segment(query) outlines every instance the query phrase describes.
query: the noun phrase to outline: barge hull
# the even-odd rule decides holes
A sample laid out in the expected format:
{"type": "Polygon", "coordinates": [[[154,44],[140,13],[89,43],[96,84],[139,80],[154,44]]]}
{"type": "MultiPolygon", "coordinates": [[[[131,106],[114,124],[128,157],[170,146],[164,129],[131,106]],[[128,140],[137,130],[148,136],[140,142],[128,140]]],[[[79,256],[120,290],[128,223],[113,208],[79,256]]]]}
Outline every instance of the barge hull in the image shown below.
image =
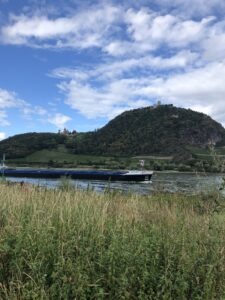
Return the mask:
{"type": "Polygon", "coordinates": [[[150,170],[149,172],[145,171],[144,172],[138,171],[137,172],[131,171],[111,171],[113,172],[107,171],[78,171],[56,170],[49,170],[45,169],[41,170],[35,169],[30,170],[22,169],[7,169],[1,174],[7,177],[41,178],[58,179],[63,177],[67,177],[71,179],[99,180],[114,181],[140,181],[138,182],[145,181],[151,181],[152,172],[150,170]]]}

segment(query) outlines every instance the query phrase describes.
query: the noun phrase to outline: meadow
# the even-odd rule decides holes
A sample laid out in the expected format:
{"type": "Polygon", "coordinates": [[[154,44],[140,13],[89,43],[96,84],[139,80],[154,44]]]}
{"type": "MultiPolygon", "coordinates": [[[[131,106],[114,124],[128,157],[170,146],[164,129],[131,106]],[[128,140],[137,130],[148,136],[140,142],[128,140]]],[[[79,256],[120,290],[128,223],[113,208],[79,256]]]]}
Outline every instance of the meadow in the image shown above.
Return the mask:
{"type": "Polygon", "coordinates": [[[52,190],[33,186],[10,185],[3,182],[0,186],[0,299],[180,299],[225,299],[225,199],[216,191],[209,194],[201,194],[193,196],[178,194],[166,194],[160,193],[142,196],[106,191],[100,195],[91,190],[84,191],[72,188],[64,183],[59,189],[52,190]]]}

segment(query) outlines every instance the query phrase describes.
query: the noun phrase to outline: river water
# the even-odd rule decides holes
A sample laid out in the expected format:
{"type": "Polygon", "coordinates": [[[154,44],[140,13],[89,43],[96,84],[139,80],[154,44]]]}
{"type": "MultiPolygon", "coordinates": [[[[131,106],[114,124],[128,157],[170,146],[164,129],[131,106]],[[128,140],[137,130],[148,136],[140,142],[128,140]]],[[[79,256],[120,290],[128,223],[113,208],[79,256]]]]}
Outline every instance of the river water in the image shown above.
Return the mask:
{"type": "MultiPolygon", "coordinates": [[[[219,174],[201,174],[187,173],[165,172],[157,172],[153,174],[151,182],[136,183],[124,182],[113,182],[90,180],[70,180],[70,185],[74,185],[72,186],[83,189],[92,189],[98,192],[104,191],[107,189],[114,190],[131,193],[144,194],[146,195],[152,193],[153,191],[172,192],[170,193],[178,192],[192,194],[198,192],[204,192],[209,191],[213,189],[218,189],[221,187],[223,180],[223,175],[219,174]]],[[[23,181],[29,183],[36,184],[40,186],[44,186],[50,188],[57,188],[62,184],[62,180],[56,179],[42,179],[20,178],[16,178],[12,177],[7,179],[11,181],[18,182],[23,181]]]]}

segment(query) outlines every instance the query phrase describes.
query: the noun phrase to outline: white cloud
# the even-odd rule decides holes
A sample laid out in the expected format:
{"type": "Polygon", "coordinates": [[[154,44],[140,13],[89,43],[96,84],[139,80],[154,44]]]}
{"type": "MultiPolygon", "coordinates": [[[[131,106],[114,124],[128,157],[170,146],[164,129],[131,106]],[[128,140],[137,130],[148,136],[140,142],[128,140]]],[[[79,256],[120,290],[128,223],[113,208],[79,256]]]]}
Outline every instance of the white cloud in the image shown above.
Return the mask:
{"type": "Polygon", "coordinates": [[[32,120],[34,116],[44,117],[45,116],[48,114],[47,109],[44,108],[40,106],[32,106],[31,104],[27,103],[25,104],[27,105],[23,105],[25,106],[21,109],[21,113],[22,112],[24,117],[29,120],[32,120]]]}
{"type": "MultiPolygon", "coordinates": [[[[196,17],[219,13],[224,14],[225,10],[225,2],[222,0],[190,0],[186,1],[182,0],[153,0],[152,3],[154,3],[158,6],[159,6],[161,10],[171,11],[172,9],[173,13],[189,16],[196,17]]],[[[148,0],[144,1],[142,2],[146,4],[147,4],[148,0]]]]}
{"type": "Polygon", "coordinates": [[[3,126],[9,126],[10,124],[10,122],[8,120],[8,116],[5,111],[0,111],[0,125],[3,126]]]}
{"type": "Polygon", "coordinates": [[[223,34],[213,35],[207,39],[203,42],[203,47],[204,49],[203,56],[206,61],[211,61],[220,60],[225,58],[225,33],[221,33],[223,34]]]}
{"type": "Polygon", "coordinates": [[[198,54],[193,52],[187,51],[181,51],[172,56],[164,58],[159,56],[154,56],[150,55],[146,56],[141,56],[138,58],[122,59],[110,61],[106,61],[104,64],[100,64],[95,67],[91,69],[84,70],[65,68],[60,68],[56,69],[51,72],[50,76],[55,77],[59,79],[72,79],[78,82],[84,82],[90,79],[95,79],[100,80],[107,81],[111,78],[115,78],[122,77],[126,74],[130,73],[131,78],[133,70],[143,70],[149,74],[154,70],[158,71],[163,70],[184,69],[191,65],[195,63],[199,58],[198,54]]]}
{"type": "Polygon", "coordinates": [[[158,48],[160,45],[165,44],[171,47],[184,47],[192,43],[198,42],[205,36],[207,28],[211,21],[214,20],[214,17],[203,18],[201,21],[195,21],[188,19],[183,20],[179,17],[169,14],[164,15],[160,15],[147,9],[142,9],[138,11],[134,11],[133,9],[129,9],[126,14],[126,21],[128,25],[128,31],[136,42],[147,44],[149,46],[149,50],[158,48]]]}
{"type": "Polygon", "coordinates": [[[139,94],[138,90],[147,84],[151,77],[155,75],[151,74],[153,70],[160,70],[183,69],[188,65],[188,62],[196,60],[197,56],[193,53],[187,51],[185,52],[181,52],[174,56],[167,58],[148,56],[141,57],[138,59],[127,59],[100,65],[94,69],[90,69],[85,72],[78,69],[73,70],[73,69],[62,68],[54,70],[51,75],[60,79],[63,80],[59,85],[60,90],[65,94],[65,103],[85,116],[89,118],[104,117],[111,118],[124,110],[148,105],[152,103],[151,99],[146,100],[146,96],[139,94]],[[139,80],[139,71],[146,73],[146,80],[139,80]],[[125,76],[129,73],[128,77],[125,76]],[[94,80],[93,84],[90,83],[94,80]],[[96,82],[98,87],[95,86],[96,82]]]}
{"type": "MultiPolygon", "coordinates": [[[[182,14],[178,15],[153,11],[148,8],[130,9],[126,10],[119,7],[120,17],[116,20],[117,29],[123,30],[122,36],[116,35],[115,40],[113,36],[105,36],[105,40],[101,45],[103,51],[112,57],[103,63],[97,64],[91,68],[83,66],[83,68],[60,68],[53,71],[51,75],[61,80],[59,87],[65,96],[65,103],[88,118],[104,117],[111,118],[121,111],[139,106],[145,106],[151,104],[158,99],[163,99],[164,103],[173,103],[179,106],[189,107],[210,114],[225,124],[225,109],[224,104],[225,90],[223,82],[225,75],[224,67],[225,51],[225,22],[218,21],[215,16],[207,15],[194,20],[182,14]]],[[[201,5],[203,1],[196,1],[201,5]]]]}
{"type": "Polygon", "coordinates": [[[152,96],[163,100],[163,102],[172,103],[176,105],[204,112],[212,116],[225,125],[225,87],[224,83],[225,73],[225,61],[221,62],[213,63],[205,66],[201,68],[195,69],[183,74],[171,75],[166,78],[158,78],[148,82],[150,83],[139,91],[141,95],[152,96]]]}
{"type": "Polygon", "coordinates": [[[45,116],[47,114],[47,110],[44,108],[40,106],[35,106],[34,109],[35,113],[41,116],[45,116]]]}
{"type": "Polygon", "coordinates": [[[78,48],[99,47],[101,44],[104,36],[110,28],[110,27],[118,17],[119,13],[119,9],[110,5],[107,5],[96,8],[88,8],[72,16],[57,18],[51,18],[48,16],[35,15],[31,17],[26,15],[12,16],[9,24],[3,27],[1,31],[2,35],[2,41],[7,44],[22,44],[26,45],[46,48],[50,47],[61,48],[69,47],[78,48]]]}
{"type": "Polygon", "coordinates": [[[100,6],[87,8],[76,12],[72,15],[57,18],[42,14],[11,16],[9,23],[2,27],[1,32],[1,41],[6,44],[23,45],[34,47],[47,48],[57,48],[61,49],[66,48],[83,49],[88,48],[97,47],[106,53],[113,56],[138,54],[154,50],[163,45],[173,48],[178,47],[182,48],[194,43],[198,43],[207,35],[207,31],[214,17],[206,17],[198,21],[170,14],[157,13],[147,8],[131,9],[126,9],[121,6],[114,6],[109,4],[105,4],[100,6]]]}
{"type": "Polygon", "coordinates": [[[17,120],[21,118],[34,124],[37,122],[46,122],[46,120],[53,124],[58,128],[63,127],[64,124],[70,120],[70,118],[61,114],[57,114],[52,116],[50,111],[42,106],[37,105],[33,105],[30,103],[19,98],[16,93],[2,89],[0,89],[0,126],[8,126],[12,124],[10,117],[10,110],[13,109],[17,111],[17,120]]]}
{"type": "Polygon", "coordinates": [[[127,79],[125,80],[117,80],[105,85],[100,89],[85,83],[79,83],[73,80],[68,82],[64,82],[59,85],[59,88],[65,93],[66,97],[65,103],[69,105],[71,108],[75,109],[88,118],[106,117],[110,119],[125,110],[137,107],[149,105],[149,102],[144,99],[136,99],[135,95],[136,91],[139,87],[138,80],[134,79],[127,79]]]}
{"type": "Polygon", "coordinates": [[[70,121],[72,119],[68,116],[64,115],[60,113],[56,113],[56,114],[48,118],[48,122],[52,124],[58,128],[58,129],[62,129],[64,128],[66,123],[70,121]]]}
{"type": "MultiPolygon", "coordinates": [[[[225,87],[224,83],[225,73],[225,61],[208,64],[208,65],[185,70],[185,72],[181,72],[156,74],[147,74],[141,77],[139,73],[132,73],[131,78],[124,78],[125,71],[118,75],[111,65],[112,76],[102,81],[100,88],[95,85],[91,85],[91,77],[86,77],[89,79],[79,81],[70,77],[59,84],[59,87],[66,97],[65,103],[88,118],[106,117],[110,119],[119,113],[125,110],[150,105],[157,100],[162,100],[163,103],[172,103],[178,106],[189,108],[209,114],[219,121],[225,124],[225,87]]],[[[97,71],[99,79],[105,74],[103,65],[97,71]]],[[[69,70],[69,75],[72,76],[72,70],[69,70]]],[[[130,72],[131,63],[127,68],[130,72]]],[[[94,74],[87,74],[94,77],[94,74]]]]}
{"type": "Polygon", "coordinates": [[[20,99],[15,92],[5,90],[0,88],[0,125],[3,126],[9,126],[10,124],[9,118],[7,113],[6,110],[13,109],[23,109],[27,104],[25,101],[20,99]]]}
{"type": "Polygon", "coordinates": [[[146,89],[141,91],[145,94],[152,94],[162,98],[169,101],[175,101],[178,99],[186,103],[188,101],[189,104],[199,102],[215,101],[219,99],[224,100],[225,90],[224,80],[223,79],[225,75],[225,62],[220,62],[222,63],[210,64],[205,67],[193,70],[187,73],[169,76],[166,79],[160,78],[157,80],[153,80],[146,89]]]}
{"type": "Polygon", "coordinates": [[[16,93],[2,89],[0,87],[0,109],[10,108],[15,107],[19,107],[23,106],[25,102],[23,100],[19,99],[16,93]]]}
{"type": "Polygon", "coordinates": [[[221,21],[216,23],[212,26],[209,29],[207,37],[203,39],[202,44],[203,56],[206,61],[211,61],[220,60],[225,58],[225,21],[221,21]]]}
{"type": "Polygon", "coordinates": [[[5,132],[0,132],[0,141],[6,138],[6,136],[5,132]]]}
{"type": "MultiPolygon", "coordinates": [[[[168,0],[152,1],[163,10],[152,10],[149,6],[149,1],[142,0],[147,6],[136,5],[136,9],[128,6],[105,4],[77,10],[61,16],[39,13],[11,16],[9,22],[2,27],[0,41],[9,44],[16,44],[34,47],[63,49],[69,47],[80,52],[85,57],[84,49],[97,47],[96,52],[89,52],[89,55],[97,54],[96,59],[86,64],[79,62],[76,67],[55,69],[49,76],[55,77],[60,81],[58,86],[65,98],[65,103],[83,115],[88,118],[106,117],[110,118],[127,109],[149,105],[160,99],[165,103],[173,103],[179,106],[189,107],[208,113],[225,124],[225,90],[223,80],[225,76],[225,22],[220,20],[220,16],[212,13],[219,9],[225,9],[225,3],[219,0],[200,0],[190,1],[176,0],[172,2],[168,0]],[[194,9],[198,10],[198,17],[192,18],[194,9]]],[[[24,114],[33,118],[34,114],[61,129],[72,118],[60,113],[51,114],[45,107],[33,107],[18,98],[16,94],[0,89],[0,109],[4,110],[13,107],[20,107],[24,114]]]]}
{"type": "Polygon", "coordinates": [[[110,55],[115,56],[120,56],[128,53],[128,49],[134,48],[134,45],[132,43],[125,41],[113,41],[106,44],[107,45],[103,48],[103,52],[104,51],[110,55]]]}

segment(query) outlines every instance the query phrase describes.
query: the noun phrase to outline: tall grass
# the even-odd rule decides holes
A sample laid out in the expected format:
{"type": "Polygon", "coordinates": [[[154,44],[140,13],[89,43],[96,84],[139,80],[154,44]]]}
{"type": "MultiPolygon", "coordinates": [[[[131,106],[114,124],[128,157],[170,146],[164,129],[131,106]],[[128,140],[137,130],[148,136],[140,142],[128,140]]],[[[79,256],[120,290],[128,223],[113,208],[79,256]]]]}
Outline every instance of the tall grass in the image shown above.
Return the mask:
{"type": "Polygon", "coordinates": [[[225,216],[223,199],[216,194],[192,196],[157,194],[151,196],[123,195],[119,193],[96,194],[92,191],[70,190],[50,190],[31,187],[9,186],[2,184],[0,188],[0,299],[190,299],[225,299],[225,216]]]}

